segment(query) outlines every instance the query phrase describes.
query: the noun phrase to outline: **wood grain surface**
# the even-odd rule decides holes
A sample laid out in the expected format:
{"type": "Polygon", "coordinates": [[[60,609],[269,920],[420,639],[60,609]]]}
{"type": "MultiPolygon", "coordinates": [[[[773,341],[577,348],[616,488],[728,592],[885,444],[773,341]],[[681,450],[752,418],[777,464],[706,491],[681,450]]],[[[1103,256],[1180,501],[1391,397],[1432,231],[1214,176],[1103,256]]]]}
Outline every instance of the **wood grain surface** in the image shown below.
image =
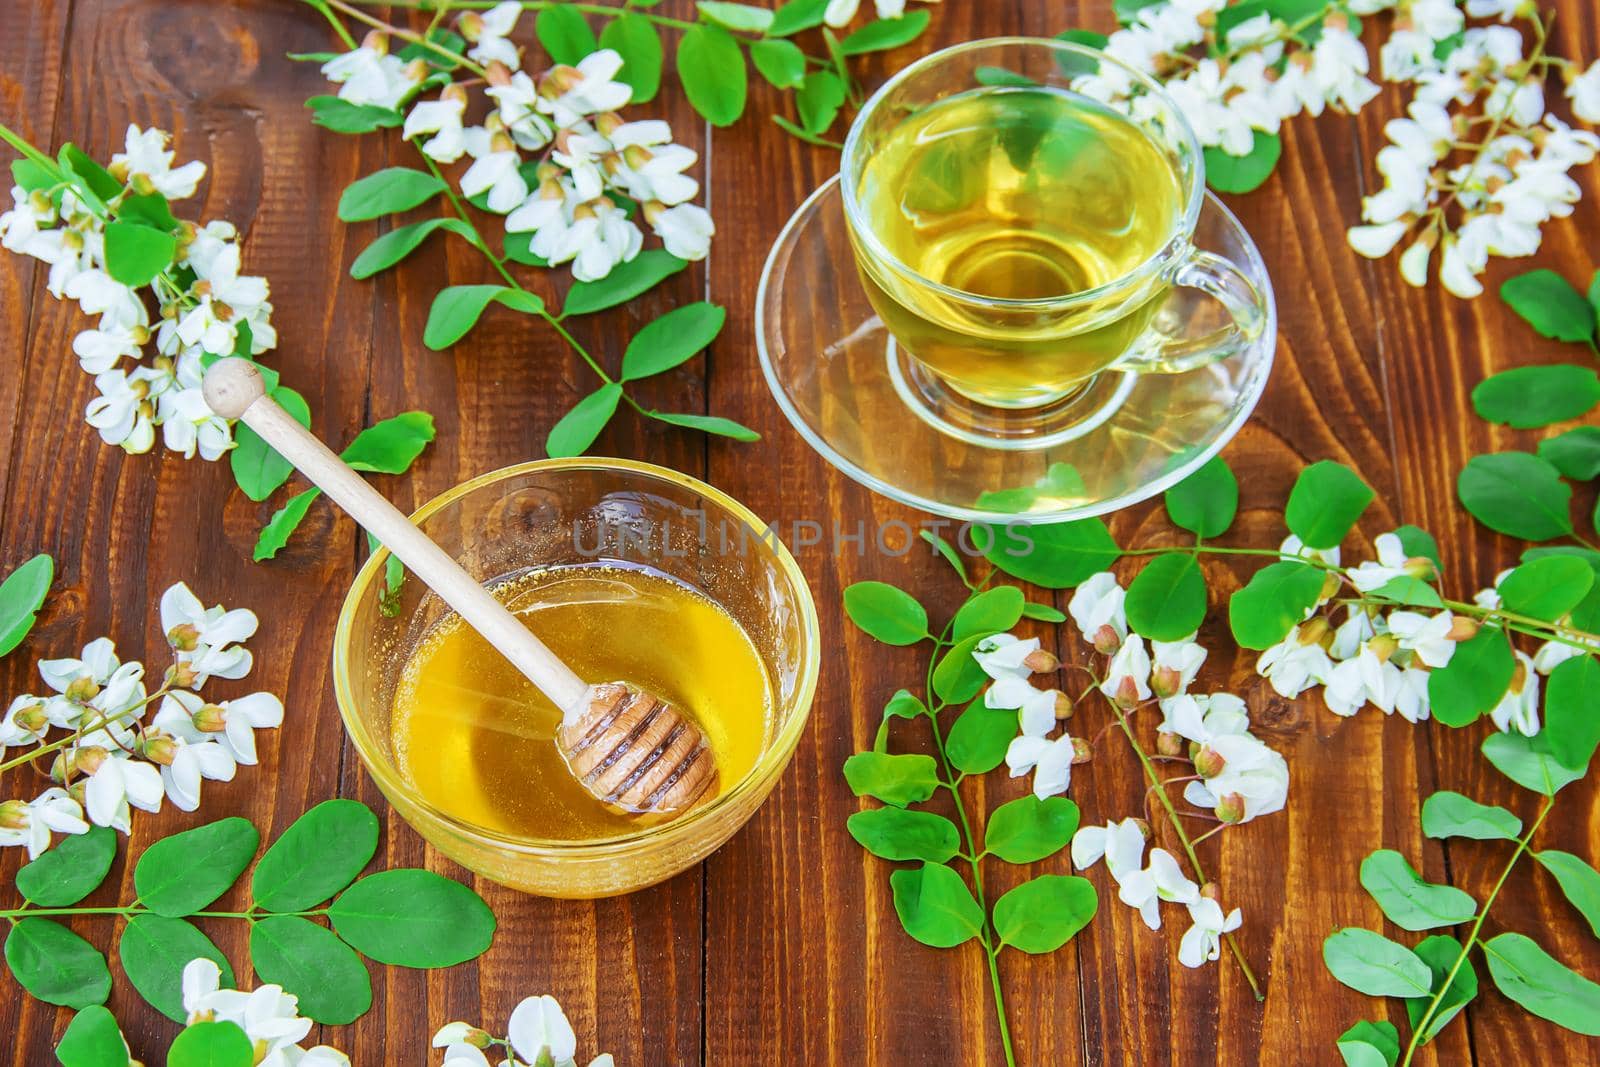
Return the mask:
{"type": "MultiPolygon", "coordinates": [[[[621,1065],[1002,1063],[981,951],[924,949],[897,927],[884,865],[855,846],[843,822],[858,807],[838,768],[870,740],[884,697],[921,674],[918,653],[876,645],[845,621],[841,589],[868,577],[919,590],[931,607],[949,611],[960,591],[936,559],[803,552],[828,648],[812,720],[774,794],[743,831],[699,868],[632,897],[592,902],[543,901],[476,881],[501,921],[494,947],[479,961],[438,973],[373,966],[375,1009],[353,1025],[320,1032],[361,1066],[436,1064],[427,1042],[435,1027],[457,1017],[499,1025],[523,995],[555,993],[580,1035],[580,1052],[612,1051],[621,1065]]],[[[332,47],[316,13],[288,0],[1,0],[0,117],[43,145],[71,139],[105,159],[131,122],[173,130],[180,159],[205,159],[209,176],[182,214],[233,220],[243,232],[246,270],[269,277],[281,343],[269,360],[311,401],[321,435],[340,445],[373,420],[417,407],[434,413],[440,437],[409,476],[378,483],[405,510],[470,476],[540,455],[548,426],[595,382],[545,326],[498,308],[450,352],[428,352],[420,341],[430,299],[441,285],[491,281],[486,263],[463,244],[432,240],[400,268],[361,283],[347,277],[353,256],[391,223],[338,223],[334,204],[350,180],[413,155],[392,133],[348,138],[311,126],[301,102],[325,88],[316,68],[282,56],[332,47]]],[[[329,651],[341,598],[366,550],[354,526],[320,501],[290,548],[268,565],[249,561],[256,531],[289,491],[259,506],[235,491],[226,470],[161,453],[131,458],[103,445],[79,417],[93,390],[69,349],[82,317],[44,291],[44,272],[9,254],[0,263],[0,567],[45,550],[57,559],[58,584],[33,636],[0,665],[5,697],[37,687],[32,665],[107,633],[126,657],[161,659],[155,600],[172,581],[263,618],[250,685],[284,695],[288,719],[233,784],[207,783],[202,814],[139,815],[127,853],[135,857],[156,836],[226,815],[250,816],[270,839],[310,805],[338,794],[365,800],[386,817],[378,863],[419,865],[467,879],[390,812],[344,741],[331,691],[329,651]]],[[[1314,696],[1286,702],[1252,675],[1253,656],[1227,657],[1224,625],[1213,620],[1203,685],[1245,693],[1259,734],[1287,757],[1293,776],[1288,810],[1205,843],[1201,855],[1246,917],[1240,940],[1268,995],[1258,1004],[1229,962],[1187,971],[1175,959],[1178,928],[1149,933],[1096,868],[1101,915],[1060,953],[1002,959],[1019,1061],[1030,1064],[1336,1064],[1335,1035],[1385,1006],[1336,984],[1320,962],[1321,939],[1336,925],[1384,925],[1356,878],[1360,858],[1381,844],[1419,859],[1423,875],[1484,894],[1503,862],[1503,845],[1422,839],[1416,817],[1421,795],[1450,787],[1531,816],[1532,803],[1477,756],[1477,732],[1414,727],[1371,711],[1341,721],[1314,696]]],[[[1259,242],[1279,292],[1279,360],[1259,411],[1225,452],[1244,487],[1235,538],[1265,547],[1281,537],[1281,504],[1303,463],[1331,457],[1353,466],[1380,492],[1363,536],[1412,521],[1438,534],[1450,589],[1468,594],[1515,560],[1520,546],[1478,528],[1454,502],[1454,476],[1472,453],[1531,444],[1534,435],[1489,427],[1472,414],[1466,394],[1488,372],[1565,355],[1537,338],[1491,297],[1472,303],[1404,286],[1391,263],[1361,260],[1344,243],[1399,96],[1391,89],[1362,116],[1290,123],[1281,170],[1261,192],[1229,201],[1259,242]]],[[[698,149],[719,231],[712,257],[625,309],[579,320],[580,338],[615,368],[626,336],[659,312],[701,296],[728,306],[728,325],[708,355],[643,386],[643,402],[733,417],[763,432],[760,444],[738,445],[619,416],[593,451],[652,460],[708,479],[772,521],[919,519],[832,470],[787,427],[759,373],[752,339],[754,296],[766,250],[791,210],[838,165],[837,153],[796,142],[761,117],[778,103],[757,79],[749,116],[712,137],[670,80],[653,109],[698,149]]],[[[1600,1045],[1533,1018],[1487,989],[1423,1056],[1431,1063],[1600,1062],[1600,1045]]],[[[945,0],[924,40],[866,64],[869,86],[927,49],[975,37],[1111,27],[1110,0],[945,0]]],[[[1600,974],[1600,948],[1548,879],[1521,865],[1486,928],[1527,930],[1581,973],[1600,974]]],[[[44,1067],[69,1016],[30,998],[0,977],[0,1063],[44,1067]]],[[[1087,821],[1135,814],[1145,787],[1135,761],[1111,740],[1073,782],[1087,821]]],[[[1577,279],[1594,269],[1600,178],[1589,168],[1577,218],[1552,225],[1538,263],[1577,279]]],[[[1600,789],[1594,779],[1567,789],[1541,840],[1593,859],[1600,831],[1600,789]]],[[[177,1029],[119,983],[110,1003],[138,1056],[155,1065],[177,1029]]],[[[1600,56],[1591,0],[1546,0],[1561,55],[1600,56]]],[[[1158,505],[1145,504],[1111,519],[1120,542],[1156,543],[1170,533],[1158,505]]],[[[979,811],[1024,789],[1000,775],[969,787],[979,811]]],[[[213,920],[207,929],[234,961],[243,961],[245,930],[213,920]]],[[[1249,573],[1208,563],[1214,607],[1249,573]]],[[[92,903],[132,897],[126,855],[92,903]]],[[[111,921],[73,923],[101,946],[115,941],[111,921]]],[[[21,795],[38,784],[14,774],[0,796],[21,795]]],[[[18,850],[5,850],[0,883],[10,885],[18,850]]],[[[1064,659],[1084,652],[1061,637],[1064,659]]]]}

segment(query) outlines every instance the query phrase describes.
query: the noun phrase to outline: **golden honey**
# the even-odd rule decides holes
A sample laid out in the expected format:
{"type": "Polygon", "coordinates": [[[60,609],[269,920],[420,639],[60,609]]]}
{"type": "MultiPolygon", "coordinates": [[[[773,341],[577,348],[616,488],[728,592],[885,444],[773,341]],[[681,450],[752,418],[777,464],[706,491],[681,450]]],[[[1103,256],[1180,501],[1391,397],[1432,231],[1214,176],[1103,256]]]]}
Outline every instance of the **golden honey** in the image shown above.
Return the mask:
{"type": "MultiPolygon", "coordinates": [[[[644,823],[595,800],[571,774],[554,740],[560,712],[473,630],[452,613],[431,627],[408,656],[395,692],[391,726],[398,770],[431,805],[466,822],[497,832],[539,839],[586,840],[626,834],[644,823]]],[[[729,789],[756,765],[771,729],[772,693],[767,671],[750,638],[720,606],[688,586],[651,569],[607,563],[535,570],[495,585],[490,590],[580,676],[592,682],[627,680],[673,704],[700,727],[717,760],[720,791],[729,789]]]]}

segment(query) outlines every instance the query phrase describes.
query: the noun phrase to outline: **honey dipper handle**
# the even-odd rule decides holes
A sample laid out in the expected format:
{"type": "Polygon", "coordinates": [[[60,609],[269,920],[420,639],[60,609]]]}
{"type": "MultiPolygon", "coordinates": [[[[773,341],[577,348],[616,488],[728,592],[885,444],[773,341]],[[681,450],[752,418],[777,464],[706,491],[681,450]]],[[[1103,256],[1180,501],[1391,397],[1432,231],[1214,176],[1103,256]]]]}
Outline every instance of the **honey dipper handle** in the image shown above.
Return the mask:
{"type": "Polygon", "coordinates": [[[258,369],[246,359],[219,359],[206,373],[202,387],[209,407],[223,417],[240,419],[378,540],[562,710],[569,723],[586,708],[589,687],[473,577],[343,461],[267,395],[258,369]]]}

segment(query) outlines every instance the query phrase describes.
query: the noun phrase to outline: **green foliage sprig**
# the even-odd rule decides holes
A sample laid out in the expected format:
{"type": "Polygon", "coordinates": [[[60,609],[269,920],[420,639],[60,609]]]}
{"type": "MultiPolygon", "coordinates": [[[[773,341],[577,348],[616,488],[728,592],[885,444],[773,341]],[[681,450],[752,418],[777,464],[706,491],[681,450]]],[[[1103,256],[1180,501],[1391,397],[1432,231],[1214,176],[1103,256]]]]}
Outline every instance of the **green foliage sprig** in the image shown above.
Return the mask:
{"type": "Polygon", "coordinates": [[[11,652],[24,640],[34,625],[38,611],[42,606],[54,577],[54,560],[49,555],[41,553],[29,559],[12,571],[0,584],[0,657],[11,652]]]}
{"type": "Polygon", "coordinates": [[[371,984],[362,956],[383,964],[422,968],[447,967],[475,958],[488,948],[495,930],[495,915],[472,889],[424,869],[392,869],[357,878],[377,851],[379,821],[364,804],[333,799],[318,805],[290,825],[261,857],[250,879],[250,904],[241,911],[209,910],[249,867],[259,847],[259,833],[249,821],[232,817],[166,837],[148,847],[133,867],[135,901],[122,905],[84,906],[80,902],[101,884],[115,859],[116,834],[103,827],[69,838],[19,871],[16,884],[24,903],[0,912],[10,927],[3,952],[12,975],[34,998],[79,1009],[105,1003],[113,984],[104,952],[57,920],[77,916],[110,916],[121,921],[118,958],[126,978],[144,1000],[167,1017],[184,1022],[181,979],[184,966],[201,956],[214,961],[231,987],[234,973],[226,957],[192,919],[242,920],[250,925],[249,956],[255,974],[299,997],[302,1014],[318,1022],[343,1025],[365,1013],[372,1004],[371,984]]]}

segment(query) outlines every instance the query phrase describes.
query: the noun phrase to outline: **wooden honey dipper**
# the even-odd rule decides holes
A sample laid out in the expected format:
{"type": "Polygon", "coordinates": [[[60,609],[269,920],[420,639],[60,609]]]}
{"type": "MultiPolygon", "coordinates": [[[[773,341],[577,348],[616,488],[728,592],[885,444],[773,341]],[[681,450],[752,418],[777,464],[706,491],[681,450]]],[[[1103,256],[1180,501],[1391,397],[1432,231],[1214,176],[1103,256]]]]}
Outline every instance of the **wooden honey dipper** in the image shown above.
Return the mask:
{"type": "Polygon", "coordinates": [[[714,755],[700,729],[670,704],[624,680],[588,685],[450,556],[267,395],[258,367],[243,358],[220,359],[204,374],[203,391],[208,406],[218,415],[245,423],[378,540],[563,712],[556,741],[570,769],[588,792],[602,802],[632,813],[676,816],[714,793],[718,775],[714,755]]]}

